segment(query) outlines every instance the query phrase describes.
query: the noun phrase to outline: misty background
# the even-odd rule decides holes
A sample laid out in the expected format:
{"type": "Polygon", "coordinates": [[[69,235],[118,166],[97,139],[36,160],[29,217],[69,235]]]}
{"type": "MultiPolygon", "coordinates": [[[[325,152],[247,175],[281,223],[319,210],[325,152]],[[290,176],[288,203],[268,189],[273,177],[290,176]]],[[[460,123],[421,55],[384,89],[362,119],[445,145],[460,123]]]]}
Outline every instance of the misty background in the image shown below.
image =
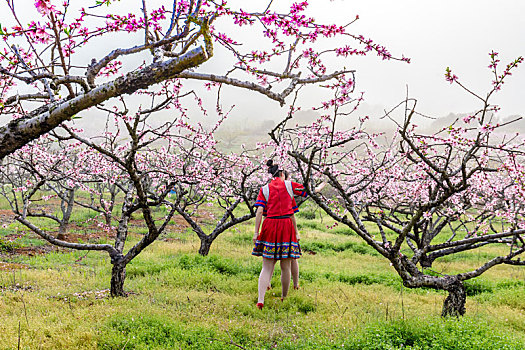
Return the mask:
{"type": "MultiPolygon", "coordinates": [[[[395,1],[387,0],[311,0],[306,15],[314,17],[319,23],[333,23],[344,25],[359,15],[360,19],[349,27],[348,31],[365,36],[386,47],[396,57],[406,56],[412,59],[410,64],[393,60],[384,61],[372,53],[365,57],[349,57],[344,62],[345,67],[356,70],[356,95],[364,91],[364,101],[358,110],[340,124],[341,128],[354,125],[359,117],[370,116],[368,127],[372,131],[392,131],[396,124],[380,117],[404,99],[407,93],[418,100],[418,111],[435,119],[422,119],[416,123],[429,131],[445,125],[482,107],[473,97],[444,79],[445,68],[449,66],[465,85],[483,97],[490,88],[493,78],[488,67],[490,50],[499,52],[501,70],[512,60],[525,53],[525,2],[521,0],[502,0],[497,2],[485,0],[440,1],[402,0],[395,1]]],[[[224,85],[221,94],[221,104],[224,111],[231,110],[227,119],[220,127],[217,136],[226,146],[267,140],[267,131],[286,116],[287,108],[258,93],[224,85]]],[[[525,68],[520,66],[491,101],[501,107],[495,119],[502,121],[525,114],[525,68]]],[[[99,59],[117,47],[130,47],[143,40],[143,32],[115,34],[113,40],[104,39],[77,50],[74,58],[84,65],[94,57],[99,59]]],[[[201,122],[209,127],[217,121],[215,106],[217,99],[216,91],[206,91],[200,82],[188,82],[188,86],[194,89],[204,101],[205,108],[210,112],[206,117],[194,102],[188,100],[187,108],[192,120],[201,122]]],[[[312,106],[330,96],[317,88],[309,87],[303,90],[299,103],[302,107],[294,122],[301,124],[314,120],[320,113],[311,110],[312,106]]],[[[263,49],[269,44],[252,38],[254,30],[247,27],[240,28],[223,19],[215,23],[216,28],[230,35],[234,39],[245,43],[244,49],[263,49]]],[[[226,72],[234,61],[231,56],[216,46],[215,56],[197,69],[201,72],[221,74],[226,72]]],[[[90,133],[97,133],[103,128],[106,115],[93,109],[82,113],[82,118],[74,122],[90,133]]],[[[33,0],[16,0],[16,7],[24,24],[37,17],[33,0]]],[[[140,13],[141,0],[122,0],[111,5],[110,10],[121,15],[131,12],[140,13]]],[[[269,1],[228,1],[232,8],[240,7],[245,11],[264,11],[269,1]]],[[[152,59],[147,55],[123,58],[125,71],[152,59]]],[[[95,0],[71,0],[71,12],[95,4],[95,0]]],[[[171,9],[171,0],[149,0],[148,6],[149,11],[162,6],[171,9]]],[[[357,41],[331,40],[318,45],[337,46],[357,46],[357,41]]],[[[271,10],[284,11],[294,2],[281,0],[272,2],[271,10]]],[[[2,10],[0,17],[1,26],[13,25],[8,12],[2,10]]],[[[156,116],[158,122],[173,118],[174,110],[167,110],[156,116]]],[[[525,133],[525,120],[513,125],[512,131],[525,133]]],[[[136,107],[144,101],[134,98],[130,104],[136,107]]],[[[19,93],[25,92],[21,85],[19,93]]],[[[287,103],[294,97],[288,96],[287,103]]],[[[280,70],[277,62],[275,69],[280,70]]]]}

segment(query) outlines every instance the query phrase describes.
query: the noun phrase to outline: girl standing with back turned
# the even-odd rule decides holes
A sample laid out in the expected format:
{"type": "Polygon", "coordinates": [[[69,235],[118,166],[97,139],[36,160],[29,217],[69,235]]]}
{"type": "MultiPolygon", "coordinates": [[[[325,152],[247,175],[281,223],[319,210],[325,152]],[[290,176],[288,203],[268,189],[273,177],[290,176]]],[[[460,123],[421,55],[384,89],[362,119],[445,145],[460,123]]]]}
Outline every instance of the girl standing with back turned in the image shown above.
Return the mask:
{"type": "Polygon", "coordinates": [[[255,226],[255,231],[253,239],[254,245],[252,255],[262,256],[263,262],[258,284],[258,300],[257,307],[262,310],[266,291],[271,279],[275,263],[279,260],[281,267],[282,300],[287,296],[290,284],[291,261],[300,257],[301,253],[296,234],[296,230],[291,217],[297,209],[294,205],[293,194],[306,197],[306,192],[303,185],[289,181],[285,181],[285,173],[270,159],[267,163],[269,173],[273,175],[273,180],[261,189],[255,204],[257,208],[255,226]],[[261,228],[262,215],[266,216],[261,228]]]}

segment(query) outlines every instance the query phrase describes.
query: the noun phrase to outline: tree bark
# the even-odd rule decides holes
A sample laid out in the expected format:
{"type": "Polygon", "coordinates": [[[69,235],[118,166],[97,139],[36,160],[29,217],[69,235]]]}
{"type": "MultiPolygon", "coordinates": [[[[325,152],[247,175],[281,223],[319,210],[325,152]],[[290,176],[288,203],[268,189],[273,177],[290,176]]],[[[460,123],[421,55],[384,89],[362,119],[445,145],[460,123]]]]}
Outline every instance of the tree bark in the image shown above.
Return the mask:
{"type": "Polygon", "coordinates": [[[126,265],[121,263],[115,263],[112,268],[111,287],[111,297],[124,297],[128,295],[124,291],[124,283],[126,275],[126,265]]]}
{"type": "Polygon", "coordinates": [[[56,238],[60,240],[64,240],[66,237],[68,223],[61,222],[59,225],[58,232],[56,238]]]}
{"type": "Polygon", "coordinates": [[[199,254],[203,256],[207,256],[209,253],[210,248],[213,241],[209,236],[207,236],[200,238],[201,240],[201,244],[199,250],[199,254]]]}
{"type": "Polygon", "coordinates": [[[446,286],[445,290],[449,292],[449,294],[444,301],[442,312],[442,317],[446,317],[453,316],[457,317],[465,315],[466,310],[465,306],[466,300],[466,293],[465,288],[461,280],[455,279],[446,286]]]}
{"type": "Polygon", "coordinates": [[[111,186],[110,187],[110,195],[111,195],[110,199],[110,203],[111,203],[107,209],[104,213],[105,222],[108,227],[111,226],[112,216],[112,214],[114,207],[117,191],[118,190],[116,186],[117,185],[113,185],[111,186]]]}
{"type": "Polygon", "coordinates": [[[105,212],[104,215],[105,223],[108,227],[112,225],[111,224],[112,217],[111,213],[109,213],[105,212]]]}
{"type": "Polygon", "coordinates": [[[152,85],[175,77],[186,69],[194,68],[206,61],[209,57],[201,46],[181,56],[164,62],[156,62],[135,72],[131,72],[112,81],[97,87],[72,99],[60,101],[51,105],[47,105],[37,109],[33,113],[18,119],[15,119],[0,127],[0,160],[28,143],[53,129],[76,114],[105,101],[124,94],[132,94],[139,89],[145,89],[152,85]]]}
{"type": "Polygon", "coordinates": [[[433,263],[434,259],[430,259],[427,254],[423,254],[422,256],[421,254],[420,262],[419,260],[421,266],[425,268],[431,268],[433,263]]]}

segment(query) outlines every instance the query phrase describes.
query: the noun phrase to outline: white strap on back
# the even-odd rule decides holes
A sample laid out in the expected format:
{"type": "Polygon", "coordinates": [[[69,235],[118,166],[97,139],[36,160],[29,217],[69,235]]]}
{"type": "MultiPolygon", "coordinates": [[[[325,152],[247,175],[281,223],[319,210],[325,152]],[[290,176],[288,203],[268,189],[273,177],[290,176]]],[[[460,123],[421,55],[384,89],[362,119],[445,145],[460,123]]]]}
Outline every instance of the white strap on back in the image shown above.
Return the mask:
{"type": "Polygon", "coordinates": [[[262,187],[262,191],[264,196],[267,202],[269,198],[269,187],[270,186],[266,185],[262,187]]]}
{"type": "MultiPolygon", "coordinates": [[[[288,193],[292,199],[294,198],[293,189],[291,181],[285,181],[285,185],[288,193]]],[[[264,196],[267,202],[269,199],[269,187],[270,186],[266,185],[262,187],[262,191],[264,196]]]]}
{"type": "Polygon", "coordinates": [[[291,181],[285,181],[286,188],[288,192],[288,193],[293,200],[294,198],[293,189],[291,181]]]}

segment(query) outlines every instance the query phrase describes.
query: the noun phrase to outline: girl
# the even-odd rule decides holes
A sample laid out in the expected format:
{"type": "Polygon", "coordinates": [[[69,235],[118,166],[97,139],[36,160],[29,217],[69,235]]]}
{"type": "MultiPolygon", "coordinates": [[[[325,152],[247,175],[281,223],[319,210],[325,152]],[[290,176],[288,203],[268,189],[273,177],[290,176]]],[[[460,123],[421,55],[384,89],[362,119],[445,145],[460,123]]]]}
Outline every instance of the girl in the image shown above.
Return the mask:
{"type": "Polygon", "coordinates": [[[265,294],[273,273],[275,264],[279,259],[281,267],[282,300],[287,296],[290,284],[291,264],[292,260],[300,257],[301,253],[292,216],[297,209],[290,193],[305,197],[307,196],[304,186],[294,182],[285,182],[285,173],[270,159],[267,163],[269,173],[273,175],[273,180],[267,185],[260,189],[255,205],[257,209],[256,213],[255,230],[253,238],[254,247],[251,255],[262,256],[263,262],[258,285],[258,301],[257,305],[258,309],[263,309],[265,294]],[[266,216],[261,228],[262,215],[266,216]]]}
{"type": "MultiPolygon", "coordinates": [[[[298,291],[299,287],[299,271],[298,260],[299,259],[295,258],[291,260],[291,275],[293,283],[293,288],[298,291]]],[[[296,203],[294,198],[292,198],[292,203],[294,210],[294,214],[291,215],[291,217],[295,231],[297,240],[299,244],[300,238],[296,221],[295,213],[299,211],[296,203]]],[[[289,173],[287,170],[283,170],[285,181],[289,180],[289,173]]],[[[267,286],[267,290],[271,290],[271,283],[267,286]]],[[[273,270],[272,273],[273,276],[273,270]]]]}

